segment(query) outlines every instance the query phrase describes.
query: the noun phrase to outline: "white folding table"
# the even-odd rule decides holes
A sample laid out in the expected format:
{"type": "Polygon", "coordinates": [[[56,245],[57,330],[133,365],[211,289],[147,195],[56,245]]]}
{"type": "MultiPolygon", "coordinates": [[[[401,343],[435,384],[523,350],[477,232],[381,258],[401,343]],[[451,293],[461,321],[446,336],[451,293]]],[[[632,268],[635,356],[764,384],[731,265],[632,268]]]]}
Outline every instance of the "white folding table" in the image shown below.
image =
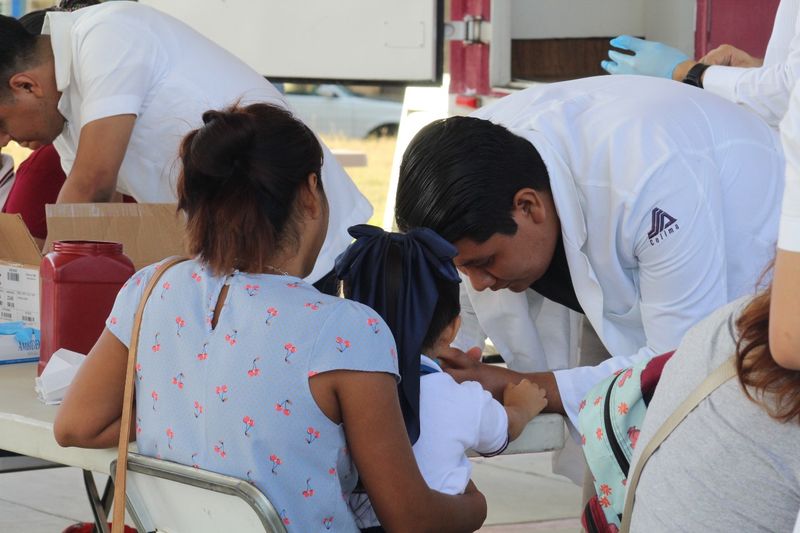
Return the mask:
{"type": "Polygon", "coordinates": [[[108,512],[113,494],[113,485],[109,480],[102,495],[98,494],[92,472],[110,474],[110,464],[116,457],[116,449],[96,450],[73,448],[64,448],[58,445],[53,434],[53,427],[57,406],[48,406],[39,401],[34,391],[34,380],[37,366],[35,362],[22,364],[0,365],[0,449],[20,454],[28,457],[0,457],[0,472],[63,466],[74,466],[82,469],[84,482],[92,511],[95,519],[96,531],[107,532],[108,512]]]}

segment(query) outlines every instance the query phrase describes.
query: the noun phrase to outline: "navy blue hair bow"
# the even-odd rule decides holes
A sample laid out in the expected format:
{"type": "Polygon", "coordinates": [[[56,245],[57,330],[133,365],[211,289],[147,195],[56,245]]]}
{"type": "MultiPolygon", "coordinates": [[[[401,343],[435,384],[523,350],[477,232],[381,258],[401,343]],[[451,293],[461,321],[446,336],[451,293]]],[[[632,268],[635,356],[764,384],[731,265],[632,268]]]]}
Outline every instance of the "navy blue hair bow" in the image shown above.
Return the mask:
{"type": "Polygon", "coordinates": [[[460,279],[452,260],[457,253],[456,248],[429,228],[416,228],[405,234],[386,232],[376,226],[358,225],[348,229],[355,242],[337,258],[334,269],[338,278],[345,282],[349,298],[369,306],[383,317],[395,337],[401,380],[398,390],[406,428],[412,445],[419,438],[419,396],[420,352],[438,300],[437,277],[458,284],[460,279]]]}

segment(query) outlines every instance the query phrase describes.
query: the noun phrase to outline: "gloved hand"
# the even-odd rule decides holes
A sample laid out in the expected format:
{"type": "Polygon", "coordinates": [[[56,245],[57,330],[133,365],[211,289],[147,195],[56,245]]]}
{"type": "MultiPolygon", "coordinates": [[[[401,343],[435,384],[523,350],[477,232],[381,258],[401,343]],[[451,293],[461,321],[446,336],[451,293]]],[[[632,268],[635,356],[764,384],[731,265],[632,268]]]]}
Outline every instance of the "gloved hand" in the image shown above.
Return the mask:
{"type": "Polygon", "coordinates": [[[677,65],[689,59],[687,55],[676,49],[659,42],[643,40],[627,35],[621,35],[609,41],[611,45],[620,49],[632,51],[636,55],[628,55],[609,49],[609,60],[602,60],[601,67],[611,74],[633,74],[667,78],[672,80],[672,73],[677,65]]]}

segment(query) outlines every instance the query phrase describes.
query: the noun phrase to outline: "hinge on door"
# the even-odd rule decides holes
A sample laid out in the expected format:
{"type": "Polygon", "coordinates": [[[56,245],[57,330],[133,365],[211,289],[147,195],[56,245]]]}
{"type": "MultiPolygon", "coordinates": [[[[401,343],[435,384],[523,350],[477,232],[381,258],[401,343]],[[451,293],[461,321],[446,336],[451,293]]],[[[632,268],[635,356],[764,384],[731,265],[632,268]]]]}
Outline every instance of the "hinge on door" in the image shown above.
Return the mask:
{"type": "Polygon", "coordinates": [[[450,21],[445,23],[445,39],[463,41],[464,45],[479,44],[489,44],[491,40],[491,23],[478,16],[466,15],[462,21],[450,21]]]}

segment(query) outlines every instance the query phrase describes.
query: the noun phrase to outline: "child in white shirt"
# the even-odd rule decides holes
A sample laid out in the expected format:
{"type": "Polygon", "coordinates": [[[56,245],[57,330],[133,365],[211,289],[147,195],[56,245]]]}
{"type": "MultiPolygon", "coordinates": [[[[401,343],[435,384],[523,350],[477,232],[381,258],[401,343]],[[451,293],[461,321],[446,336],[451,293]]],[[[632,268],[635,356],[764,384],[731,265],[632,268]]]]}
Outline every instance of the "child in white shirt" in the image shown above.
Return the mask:
{"type": "MultiPolygon", "coordinates": [[[[527,423],[546,406],[544,390],[526,380],[506,388],[502,405],[476,382],[458,383],[437,364],[436,359],[450,345],[460,327],[459,277],[452,261],[457,252],[452,245],[427,228],[416,229],[407,234],[389,233],[375,227],[361,225],[350,228],[350,234],[357,239],[336,261],[337,276],[344,281],[344,296],[370,306],[382,316],[395,336],[402,379],[399,391],[406,425],[420,471],[430,488],[449,494],[462,494],[470,480],[471,464],[464,453],[470,449],[484,456],[497,455],[505,449],[509,441],[519,436],[527,423]]],[[[349,501],[361,530],[380,527],[364,492],[353,494],[349,501]]]]}

